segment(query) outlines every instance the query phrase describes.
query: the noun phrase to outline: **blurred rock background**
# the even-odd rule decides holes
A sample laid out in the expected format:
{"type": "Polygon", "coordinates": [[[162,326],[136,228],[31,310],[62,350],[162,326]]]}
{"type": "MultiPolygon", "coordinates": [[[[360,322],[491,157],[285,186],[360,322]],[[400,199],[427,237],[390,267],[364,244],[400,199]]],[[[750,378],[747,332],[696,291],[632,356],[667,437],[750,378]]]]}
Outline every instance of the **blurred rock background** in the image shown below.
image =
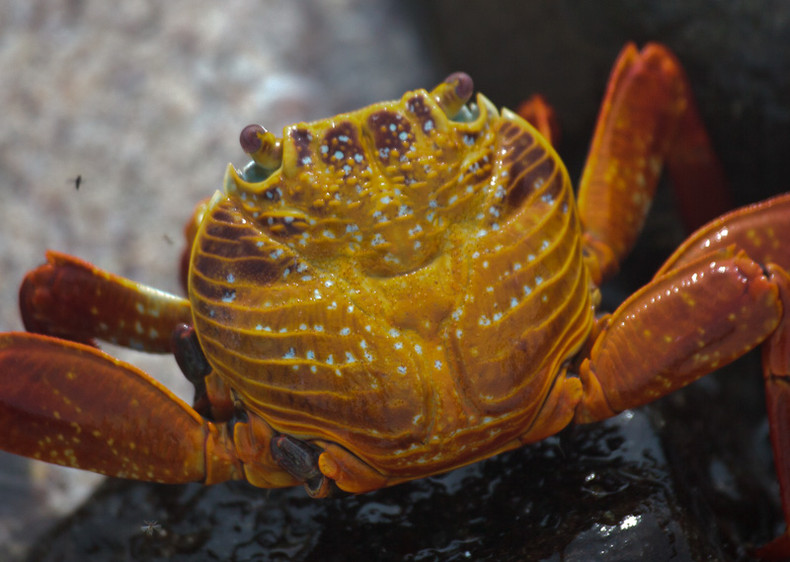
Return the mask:
{"type": "MultiPolygon", "coordinates": [[[[407,89],[432,86],[452,70],[464,69],[496,104],[512,106],[539,90],[555,105],[564,130],[560,152],[577,178],[611,64],[625,41],[661,40],[675,50],[685,67],[740,204],[788,189],[790,133],[790,5],[778,0],[591,2],[580,0],[425,2],[338,0],[327,2],[292,0],[160,3],[130,0],[111,5],[93,0],[0,0],[0,321],[0,330],[21,330],[15,295],[23,273],[41,262],[48,247],[78,255],[106,269],[166,290],[178,291],[175,268],[181,248],[181,228],[196,202],[219,187],[226,162],[245,163],[237,139],[242,126],[256,121],[275,131],[292,122],[323,117],[383,99],[397,98],[407,89]]],[[[660,496],[669,495],[653,534],[668,536],[669,549],[647,548],[644,559],[743,559],[751,542],[766,541],[778,528],[759,392],[759,375],[746,363],[729,379],[720,377],[647,410],[644,440],[661,442],[646,458],[658,457],[664,480],[648,472],[639,483],[656,477],[660,496]],[[743,425],[727,431],[742,440],[719,444],[717,401],[734,397],[736,406],[755,406],[743,425]],[[761,512],[745,511],[755,529],[721,515],[721,502],[691,499],[707,480],[733,512],[757,501],[761,512]],[[764,479],[746,496],[743,483],[756,474],[764,479]],[[756,458],[753,472],[739,473],[742,459],[756,458]],[[699,427],[702,445],[688,436],[699,427]],[[698,400],[711,406],[702,413],[698,400]]],[[[89,493],[92,477],[2,455],[0,465],[0,559],[19,559],[35,541],[41,558],[62,559],[41,546],[72,544],[75,560],[89,538],[101,544],[129,544],[115,537],[98,499],[89,510],[96,519],[62,520],[55,535],[42,535],[89,493]]],[[[543,529],[554,530],[555,519],[579,521],[562,542],[531,551],[526,547],[539,533],[517,522],[499,535],[457,537],[455,523],[427,514],[422,521],[434,525],[412,543],[395,534],[399,557],[416,559],[495,558],[571,560],[580,539],[618,560],[605,535],[621,531],[620,560],[635,555],[621,544],[653,545],[643,534],[626,534],[654,512],[639,503],[616,517],[574,513],[572,504],[547,508],[543,529]]],[[[361,523],[412,524],[375,511],[423,493],[422,486],[453,487],[434,478],[430,483],[317,508],[318,534],[328,540],[327,520],[345,521],[336,511],[365,512],[332,532],[353,534],[361,523]]],[[[649,226],[648,242],[626,266],[625,293],[643,281],[681,235],[674,214],[660,207],[649,226]]],[[[189,391],[172,359],[117,352],[187,396],[189,391]]],[[[559,439],[525,453],[529,470],[557,473],[554,457],[564,446],[559,439]]],[[[143,504],[118,534],[139,536],[143,519],[162,519],[162,505],[143,504]]],[[[475,492],[492,491],[501,460],[471,468],[475,492]]],[[[130,497],[220,495],[224,492],[171,492],[133,487],[130,497]]],[[[595,462],[554,487],[574,484],[604,470],[595,462]]],[[[604,430],[606,445],[630,438],[627,430],[611,440],[608,432],[631,426],[622,419],[604,430]]],[[[298,560],[319,556],[309,544],[282,556],[298,560]]],[[[297,513],[302,507],[300,490],[278,498],[297,513]]],[[[128,559],[156,559],[163,551],[142,550],[128,559]]],[[[263,547],[235,559],[268,559],[263,547]]],[[[583,442],[584,429],[572,434],[571,443],[583,442]]],[[[490,501],[515,497],[511,488],[490,501]]],[[[671,197],[662,194],[661,204],[671,208],[671,197]]],[[[464,499],[464,486],[452,489],[464,499]]],[[[199,543],[193,559],[202,559],[199,543]]]]}
{"type": "MultiPolygon", "coordinates": [[[[393,2],[338,1],[326,3],[305,1],[155,2],[136,0],[111,3],[94,0],[0,0],[0,267],[0,329],[22,329],[16,304],[18,286],[24,272],[40,263],[49,247],[80,256],[103,268],[168,291],[179,291],[176,270],[182,246],[182,228],[197,202],[219,188],[227,162],[246,163],[237,138],[244,125],[257,121],[276,132],[294,121],[315,119],[355,108],[435,81],[409,11],[393,2]],[[77,191],[74,178],[83,178],[77,191]]],[[[28,463],[4,454],[0,459],[0,560],[16,554],[54,517],[71,510],[88,489],[78,483],[95,480],[85,474],[36,464],[30,473],[28,463]]],[[[172,359],[117,352],[189,397],[191,392],[172,359]]]]}

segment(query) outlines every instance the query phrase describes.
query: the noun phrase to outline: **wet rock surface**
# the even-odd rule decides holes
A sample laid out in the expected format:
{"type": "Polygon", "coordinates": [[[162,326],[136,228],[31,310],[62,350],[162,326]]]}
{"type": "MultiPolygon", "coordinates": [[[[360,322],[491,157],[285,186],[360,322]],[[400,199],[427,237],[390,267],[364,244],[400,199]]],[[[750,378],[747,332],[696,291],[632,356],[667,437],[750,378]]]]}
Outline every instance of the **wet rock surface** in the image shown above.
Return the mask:
{"type": "Polygon", "coordinates": [[[761,400],[759,388],[742,384],[742,374],[755,366],[748,360],[712,381],[689,389],[676,399],[624,414],[606,422],[569,430],[556,437],[447,474],[364,495],[318,501],[309,499],[302,489],[267,491],[237,483],[212,486],[162,486],[115,481],[106,483],[86,505],[43,539],[29,557],[31,561],[77,561],[92,553],[108,559],[155,560],[517,560],[748,560],[748,546],[768,539],[767,534],[778,522],[773,491],[762,486],[770,467],[766,429],[760,415],[750,415],[761,400]],[[740,422],[735,430],[710,431],[712,427],[732,427],[726,408],[738,409],[740,422]],[[702,417],[699,404],[716,404],[702,417]]]}

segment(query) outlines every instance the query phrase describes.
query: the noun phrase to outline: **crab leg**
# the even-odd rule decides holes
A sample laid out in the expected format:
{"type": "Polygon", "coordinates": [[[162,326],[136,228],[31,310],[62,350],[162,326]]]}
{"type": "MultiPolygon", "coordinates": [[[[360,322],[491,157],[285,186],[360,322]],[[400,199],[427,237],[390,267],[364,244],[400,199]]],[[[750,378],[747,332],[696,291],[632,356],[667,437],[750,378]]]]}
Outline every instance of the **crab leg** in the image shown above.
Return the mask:
{"type": "MultiPolygon", "coordinates": [[[[762,344],[767,407],[775,463],[786,522],[790,520],[790,324],[790,255],[782,250],[790,236],[790,225],[786,219],[790,210],[790,193],[730,213],[706,225],[690,237],[663,266],[651,283],[630,298],[606,319],[589,355],[579,369],[586,392],[576,413],[576,422],[593,421],[648,402],[670,393],[762,344]]],[[[790,558],[790,533],[786,533],[759,551],[760,557],[790,558]]]]}
{"type": "MultiPolygon", "coordinates": [[[[784,194],[773,198],[729,213],[711,222],[696,232],[678,248],[657,273],[657,277],[684,265],[711,251],[733,246],[743,249],[750,255],[759,256],[772,278],[777,280],[783,309],[781,322],[764,347],[762,357],[766,391],[766,401],[775,465],[780,487],[783,510],[786,521],[790,521],[790,425],[790,289],[790,278],[787,272],[790,268],[790,254],[786,250],[786,242],[790,237],[790,223],[785,219],[790,213],[790,194],[784,194]]],[[[766,558],[790,558],[790,535],[786,532],[773,542],[759,550],[759,556],[766,558]]]]}
{"type": "Polygon", "coordinates": [[[732,207],[726,194],[724,177],[694,104],[688,82],[679,63],[671,52],[661,45],[649,44],[640,52],[630,43],[622,51],[612,72],[579,188],[578,205],[588,248],[595,254],[602,279],[616,272],[617,265],[631,248],[641,228],[652,201],[663,162],[667,161],[676,190],[689,212],[686,219],[692,228],[732,207]]]}
{"type": "Polygon", "coordinates": [[[27,331],[60,337],[88,344],[95,338],[120,345],[150,352],[167,353],[171,351],[171,337],[174,327],[181,323],[191,323],[190,305],[187,300],[128,280],[101,270],[86,262],[65,254],[48,251],[46,263],[27,275],[20,289],[20,306],[23,320],[27,331]]]}
{"type": "Polygon", "coordinates": [[[559,127],[554,110],[540,94],[535,94],[520,104],[517,110],[518,114],[532,124],[549,143],[556,148],[559,142],[560,134],[559,127]]]}
{"type": "Polygon", "coordinates": [[[589,355],[581,364],[580,375],[586,392],[577,410],[575,421],[584,423],[607,418],[624,410],[651,402],[680,388],[739,357],[765,341],[777,327],[783,314],[775,275],[766,276],[761,266],[744,254],[731,249],[710,254],[657,278],[630,297],[610,316],[602,318],[602,327],[589,355]]]}
{"type": "Polygon", "coordinates": [[[712,221],[695,232],[678,248],[656,273],[657,277],[697,259],[705,254],[734,245],[764,264],[773,263],[790,272],[790,254],[787,250],[787,242],[790,238],[790,223],[787,219],[790,214],[790,194],[783,194],[764,201],[732,211],[712,221]]]}
{"type": "Polygon", "coordinates": [[[202,418],[190,407],[145,373],[90,346],[30,333],[2,333],[0,340],[0,449],[49,462],[93,471],[113,476],[167,483],[199,482],[212,483],[244,477],[260,487],[291,486],[299,483],[277,466],[270,453],[271,430],[257,418],[234,424],[215,424],[202,418]]]}

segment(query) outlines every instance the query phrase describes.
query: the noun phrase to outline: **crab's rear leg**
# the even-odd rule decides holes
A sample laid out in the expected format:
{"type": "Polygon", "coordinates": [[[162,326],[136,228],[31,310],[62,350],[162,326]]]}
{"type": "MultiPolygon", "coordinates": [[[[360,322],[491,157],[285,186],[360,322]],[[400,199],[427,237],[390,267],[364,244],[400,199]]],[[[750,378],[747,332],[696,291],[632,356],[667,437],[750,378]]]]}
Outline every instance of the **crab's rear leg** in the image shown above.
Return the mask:
{"type": "Polygon", "coordinates": [[[559,143],[560,135],[560,131],[556,115],[553,109],[540,94],[535,94],[528,99],[522,102],[517,109],[517,113],[535,127],[546,140],[556,148],[559,143]]]}
{"type": "MultiPolygon", "coordinates": [[[[786,249],[790,243],[790,193],[755,205],[734,211],[700,229],[667,261],[650,284],[630,298],[605,320],[588,357],[579,368],[586,393],[577,411],[576,421],[586,422],[607,417],[625,409],[641,405],[667,394],[728,363],[758,345],[763,344],[763,365],[771,436],[785,519],[790,521],[790,351],[790,256],[786,249]]],[[[786,534],[758,552],[762,557],[790,558],[790,534],[786,534]]]]}
{"type": "Polygon", "coordinates": [[[590,264],[597,280],[609,277],[632,246],[641,230],[652,200],[663,163],[667,164],[686,224],[693,228],[731,208],[723,173],[698,113],[687,79],[678,61],[669,50],[659,44],[649,44],[640,52],[630,43],[623,49],[613,69],[579,187],[578,204],[588,249],[593,255],[590,264]]]}
{"type": "Polygon", "coordinates": [[[258,486],[275,487],[297,485],[298,481],[281,469],[271,454],[272,430],[252,414],[246,421],[218,424],[206,420],[154,379],[136,368],[87,345],[30,333],[2,333],[0,340],[0,449],[49,462],[93,471],[113,476],[167,483],[203,482],[210,483],[243,478],[258,486]]]}

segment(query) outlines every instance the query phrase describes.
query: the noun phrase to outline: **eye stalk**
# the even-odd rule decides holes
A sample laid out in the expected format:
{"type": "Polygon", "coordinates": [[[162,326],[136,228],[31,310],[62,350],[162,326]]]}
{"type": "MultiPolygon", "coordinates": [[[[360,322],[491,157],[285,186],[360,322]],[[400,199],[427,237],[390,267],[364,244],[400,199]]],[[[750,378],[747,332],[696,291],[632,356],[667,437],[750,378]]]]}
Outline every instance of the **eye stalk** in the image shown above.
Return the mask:
{"type": "Polygon", "coordinates": [[[240,143],[242,148],[253,160],[258,165],[267,170],[273,170],[279,168],[282,163],[282,145],[281,140],[276,138],[273,134],[260,125],[256,124],[247,125],[241,132],[240,137],[240,143]]]}
{"type": "Polygon", "coordinates": [[[448,117],[452,119],[462,108],[471,97],[474,89],[474,85],[472,79],[468,74],[461,72],[455,72],[447,77],[443,82],[433,89],[431,93],[434,99],[448,117]]]}

